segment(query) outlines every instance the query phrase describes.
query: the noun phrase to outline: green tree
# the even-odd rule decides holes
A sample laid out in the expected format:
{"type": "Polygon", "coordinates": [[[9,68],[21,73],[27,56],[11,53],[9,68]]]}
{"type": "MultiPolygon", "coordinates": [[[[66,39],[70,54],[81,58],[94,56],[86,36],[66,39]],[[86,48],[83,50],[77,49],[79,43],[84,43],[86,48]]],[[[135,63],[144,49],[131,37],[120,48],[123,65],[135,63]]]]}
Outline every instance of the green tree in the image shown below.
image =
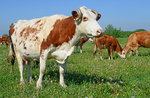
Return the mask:
{"type": "Polygon", "coordinates": [[[112,24],[109,24],[105,29],[105,33],[111,33],[115,30],[117,29],[115,28],[114,27],[112,24]]]}
{"type": "Polygon", "coordinates": [[[115,28],[113,25],[109,24],[105,29],[105,32],[103,33],[114,36],[115,37],[120,37],[121,31],[122,33],[121,28],[119,29],[115,28]]]}
{"type": "Polygon", "coordinates": [[[8,36],[8,34],[4,33],[6,34],[1,35],[4,36],[8,36]]]}

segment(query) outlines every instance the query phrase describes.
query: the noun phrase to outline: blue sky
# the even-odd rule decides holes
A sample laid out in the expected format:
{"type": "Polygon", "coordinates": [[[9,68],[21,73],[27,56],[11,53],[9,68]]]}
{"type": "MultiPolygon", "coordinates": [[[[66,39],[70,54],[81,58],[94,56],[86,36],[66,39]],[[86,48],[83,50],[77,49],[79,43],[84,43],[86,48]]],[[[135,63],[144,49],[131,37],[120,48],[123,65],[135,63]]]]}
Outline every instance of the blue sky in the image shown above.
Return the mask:
{"type": "Polygon", "coordinates": [[[105,28],[108,24],[112,24],[113,26],[117,28],[121,28],[123,30],[128,30],[143,29],[150,30],[150,0],[1,0],[0,3],[0,35],[2,35],[2,33],[8,33],[9,28],[10,24],[16,22],[16,21],[21,19],[25,19],[29,20],[30,19],[53,15],[56,14],[61,14],[69,16],[71,15],[71,11],[76,9],[82,6],[86,6],[89,8],[97,10],[102,16],[100,20],[99,21],[99,25],[100,23],[101,27],[105,29],[105,28]]]}

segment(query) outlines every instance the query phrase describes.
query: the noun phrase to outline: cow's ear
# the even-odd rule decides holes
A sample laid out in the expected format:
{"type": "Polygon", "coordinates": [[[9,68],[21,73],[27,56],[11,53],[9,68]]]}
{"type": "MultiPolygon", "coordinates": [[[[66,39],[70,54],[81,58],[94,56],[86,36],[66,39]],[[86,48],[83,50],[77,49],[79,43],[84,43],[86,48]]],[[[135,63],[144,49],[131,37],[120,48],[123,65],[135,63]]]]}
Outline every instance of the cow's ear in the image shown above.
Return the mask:
{"type": "Polygon", "coordinates": [[[98,21],[101,17],[101,14],[98,13],[96,20],[98,21]]]}
{"type": "Polygon", "coordinates": [[[72,16],[76,19],[78,17],[78,13],[76,11],[72,11],[72,16]]]}

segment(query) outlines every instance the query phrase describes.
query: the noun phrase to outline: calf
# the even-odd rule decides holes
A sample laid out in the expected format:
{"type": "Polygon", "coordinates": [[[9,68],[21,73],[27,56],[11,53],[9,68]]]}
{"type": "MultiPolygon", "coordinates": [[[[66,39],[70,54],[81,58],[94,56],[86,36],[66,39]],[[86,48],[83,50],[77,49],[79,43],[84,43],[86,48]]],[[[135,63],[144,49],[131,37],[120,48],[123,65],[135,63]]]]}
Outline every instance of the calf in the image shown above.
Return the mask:
{"type": "Polygon", "coordinates": [[[115,37],[108,35],[102,35],[101,37],[95,38],[94,39],[94,51],[93,55],[95,56],[97,51],[97,46],[99,48],[100,58],[102,61],[102,49],[108,49],[109,57],[109,59],[113,59],[113,51],[116,51],[121,58],[125,58],[124,57],[122,54],[122,49],[118,41],[115,37]]]}
{"type": "MultiPolygon", "coordinates": [[[[65,63],[68,57],[72,54],[74,47],[74,46],[79,40],[82,36],[82,35],[90,37],[95,37],[100,36],[103,30],[100,26],[97,21],[101,16],[101,15],[97,13],[97,11],[89,9],[90,8],[85,7],[81,7],[76,11],[72,11],[72,16],[70,17],[65,16],[61,15],[56,15],[30,20],[20,20],[16,23],[11,26],[10,31],[11,40],[12,42],[10,46],[10,51],[9,53],[11,57],[15,54],[17,59],[20,73],[20,83],[22,84],[24,83],[23,72],[23,64],[27,65],[30,64],[31,60],[35,59],[39,60],[40,64],[40,74],[38,80],[36,84],[36,88],[42,88],[42,79],[45,71],[47,58],[48,59],[52,58],[55,59],[59,64],[59,68],[60,78],[59,82],[62,87],[66,87],[64,80],[65,63]]],[[[28,76],[28,82],[30,79],[30,74],[28,76]]],[[[28,73],[30,73],[31,72],[29,70],[28,73]]]]}
{"type": "Polygon", "coordinates": [[[123,50],[122,52],[125,56],[129,51],[130,53],[129,57],[130,56],[131,56],[133,51],[135,50],[136,51],[136,55],[138,55],[138,49],[139,47],[143,47],[150,48],[150,31],[143,31],[141,32],[137,32],[130,35],[128,39],[124,49],[123,50]]]}

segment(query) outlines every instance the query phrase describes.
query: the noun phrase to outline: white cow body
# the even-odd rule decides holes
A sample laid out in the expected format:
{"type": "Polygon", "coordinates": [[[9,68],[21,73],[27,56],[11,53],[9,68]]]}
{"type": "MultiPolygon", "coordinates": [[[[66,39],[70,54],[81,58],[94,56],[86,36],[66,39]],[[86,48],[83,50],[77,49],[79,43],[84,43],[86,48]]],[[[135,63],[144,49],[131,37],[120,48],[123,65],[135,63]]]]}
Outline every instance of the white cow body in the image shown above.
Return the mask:
{"type": "MultiPolygon", "coordinates": [[[[60,15],[55,15],[53,16],[45,17],[40,19],[39,17],[39,19],[27,20],[20,20],[16,23],[13,25],[15,25],[14,29],[15,27],[15,32],[19,32],[23,31],[24,28],[29,27],[36,28],[39,30],[35,33],[30,33],[30,37],[29,35],[28,38],[24,38],[24,35],[20,36],[20,34],[16,34],[12,35],[12,41],[16,47],[15,48],[20,51],[23,58],[33,58],[35,59],[40,57],[40,46],[44,38],[45,40],[46,38],[50,32],[53,28],[54,23],[55,25],[56,20],[66,18],[66,16],[60,15]],[[41,24],[45,24],[41,27],[40,27],[38,23],[38,25],[35,25],[37,21],[38,21],[41,20],[41,24]],[[26,48],[27,47],[29,49],[24,49],[24,43],[26,48]],[[48,26],[52,27],[50,28],[46,27],[48,26]],[[36,37],[38,37],[37,41],[36,38],[36,37]],[[14,42],[17,40],[17,43],[14,42]],[[41,28],[42,28],[43,29],[39,29],[41,28]]],[[[62,55],[64,56],[68,54],[67,52],[72,49],[72,46],[67,43],[62,43],[64,44],[58,47],[57,48],[52,45],[51,45],[47,51],[51,53],[47,56],[51,58],[55,58],[55,57],[59,58],[58,61],[63,57],[57,57],[58,55],[62,56],[62,55]],[[60,54],[61,52],[61,55],[60,54]]],[[[62,58],[61,61],[63,61],[62,58]]]]}

